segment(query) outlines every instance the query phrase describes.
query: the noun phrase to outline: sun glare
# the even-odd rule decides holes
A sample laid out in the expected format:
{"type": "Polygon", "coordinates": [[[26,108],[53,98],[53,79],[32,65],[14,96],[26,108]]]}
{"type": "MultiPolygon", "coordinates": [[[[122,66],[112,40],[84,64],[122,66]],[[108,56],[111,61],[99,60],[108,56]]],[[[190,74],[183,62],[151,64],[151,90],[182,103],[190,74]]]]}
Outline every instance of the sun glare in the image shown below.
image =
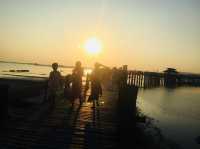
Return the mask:
{"type": "Polygon", "coordinates": [[[100,53],[102,49],[102,45],[100,41],[101,40],[96,39],[98,38],[92,37],[94,38],[89,38],[85,43],[84,47],[88,54],[92,55],[96,55],[100,53]]]}

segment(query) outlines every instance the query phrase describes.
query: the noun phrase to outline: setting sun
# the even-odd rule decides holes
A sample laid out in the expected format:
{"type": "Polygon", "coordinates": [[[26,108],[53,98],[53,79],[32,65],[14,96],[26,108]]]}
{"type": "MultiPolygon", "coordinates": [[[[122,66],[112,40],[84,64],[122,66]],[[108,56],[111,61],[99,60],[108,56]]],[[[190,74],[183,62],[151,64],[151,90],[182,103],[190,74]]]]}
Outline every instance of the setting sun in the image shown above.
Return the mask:
{"type": "Polygon", "coordinates": [[[85,43],[84,47],[88,54],[95,55],[99,54],[101,51],[102,50],[102,46],[101,41],[94,37],[93,38],[89,38],[85,43]]]}

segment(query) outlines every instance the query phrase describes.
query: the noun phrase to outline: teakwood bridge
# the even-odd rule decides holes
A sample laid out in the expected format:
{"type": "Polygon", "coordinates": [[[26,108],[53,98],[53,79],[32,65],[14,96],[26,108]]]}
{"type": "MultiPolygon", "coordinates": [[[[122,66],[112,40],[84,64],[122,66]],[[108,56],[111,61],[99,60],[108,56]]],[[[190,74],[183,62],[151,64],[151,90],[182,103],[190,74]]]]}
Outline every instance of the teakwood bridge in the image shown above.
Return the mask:
{"type": "Polygon", "coordinates": [[[128,77],[127,82],[129,85],[133,85],[137,86],[141,88],[150,88],[162,86],[168,87],[183,86],[200,86],[200,74],[183,73],[179,73],[175,71],[170,71],[174,69],[169,68],[164,72],[153,72],[135,71],[128,71],[128,77]]]}

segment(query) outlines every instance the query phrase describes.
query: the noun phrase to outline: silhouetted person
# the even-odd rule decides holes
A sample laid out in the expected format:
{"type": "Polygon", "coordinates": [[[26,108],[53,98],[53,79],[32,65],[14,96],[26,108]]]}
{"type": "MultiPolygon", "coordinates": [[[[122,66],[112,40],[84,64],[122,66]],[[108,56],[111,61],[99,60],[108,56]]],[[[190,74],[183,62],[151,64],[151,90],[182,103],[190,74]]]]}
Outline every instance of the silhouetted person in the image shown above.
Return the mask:
{"type": "Polygon", "coordinates": [[[128,67],[129,66],[125,65],[122,67],[121,76],[121,85],[123,85],[123,86],[127,84],[128,71],[128,67]]]}
{"type": "Polygon", "coordinates": [[[97,63],[95,63],[95,67],[91,75],[91,93],[90,97],[93,102],[93,107],[95,107],[95,103],[98,107],[99,105],[99,96],[102,96],[102,89],[100,81],[100,77],[99,75],[100,67],[99,69],[100,65],[97,63]]]}
{"type": "Polygon", "coordinates": [[[116,67],[115,66],[112,70],[111,78],[112,88],[114,91],[117,87],[118,79],[118,71],[116,67]]]}
{"type": "Polygon", "coordinates": [[[50,72],[48,83],[48,89],[49,95],[48,99],[52,102],[52,106],[56,105],[55,104],[55,100],[58,89],[59,91],[62,87],[62,77],[59,71],[57,71],[58,67],[58,63],[53,63],[52,65],[53,71],[50,72]]]}
{"type": "Polygon", "coordinates": [[[74,70],[73,68],[72,79],[72,96],[73,100],[72,107],[74,103],[75,98],[76,99],[79,98],[79,101],[81,105],[82,103],[82,94],[81,96],[82,90],[82,83],[83,69],[81,65],[81,62],[79,61],[77,61],[74,70]]]}

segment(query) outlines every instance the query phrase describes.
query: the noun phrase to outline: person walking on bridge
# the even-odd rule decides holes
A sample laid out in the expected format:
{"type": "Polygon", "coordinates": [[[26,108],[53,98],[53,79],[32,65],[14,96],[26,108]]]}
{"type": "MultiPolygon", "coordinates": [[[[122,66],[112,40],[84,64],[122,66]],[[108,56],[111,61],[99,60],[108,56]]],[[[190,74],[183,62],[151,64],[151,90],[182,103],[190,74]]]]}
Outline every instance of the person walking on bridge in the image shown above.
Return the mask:
{"type": "Polygon", "coordinates": [[[93,102],[93,109],[96,105],[99,106],[99,97],[102,96],[102,87],[100,81],[100,65],[97,63],[95,63],[95,67],[91,75],[91,93],[90,97],[93,102]]]}
{"type": "Polygon", "coordinates": [[[81,65],[81,62],[79,61],[77,61],[75,65],[75,68],[73,69],[72,76],[72,107],[74,104],[75,99],[77,99],[78,98],[81,105],[82,103],[82,81],[83,73],[83,69],[81,65]]]}
{"type": "Polygon", "coordinates": [[[57,69],[58,69],[58,63],[53,63],[52,65],[53,71],[50,72],[48,83],[48,101],[49,99],[53,107],[55,104],[55,100],[57,93],[62,87],[63,82],[61,74],[57,69]]]}

